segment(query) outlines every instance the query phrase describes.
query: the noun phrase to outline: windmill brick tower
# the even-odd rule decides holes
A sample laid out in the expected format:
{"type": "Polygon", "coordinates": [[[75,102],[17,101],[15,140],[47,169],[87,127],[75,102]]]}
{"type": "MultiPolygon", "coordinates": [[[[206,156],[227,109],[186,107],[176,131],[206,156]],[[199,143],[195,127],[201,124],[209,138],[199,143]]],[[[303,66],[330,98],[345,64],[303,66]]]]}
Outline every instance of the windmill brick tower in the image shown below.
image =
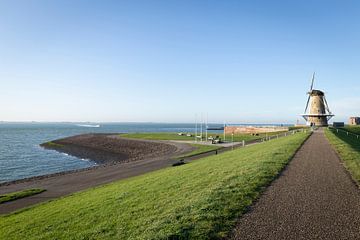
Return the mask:
{"type": "Polygon", "coordinates": [[[304,113],[302,116],[307,122],[307,125],[312,126],[328,126],[328,121],[334,116],[331,112],[330,110],[323,91],[313,89],[315,73],[314,73],[312,77],[311,86],[310,85],[310,90],[307,94],[309,95],[304,113]],[[310,108],[309,106],[310,103],[310,108]]]}

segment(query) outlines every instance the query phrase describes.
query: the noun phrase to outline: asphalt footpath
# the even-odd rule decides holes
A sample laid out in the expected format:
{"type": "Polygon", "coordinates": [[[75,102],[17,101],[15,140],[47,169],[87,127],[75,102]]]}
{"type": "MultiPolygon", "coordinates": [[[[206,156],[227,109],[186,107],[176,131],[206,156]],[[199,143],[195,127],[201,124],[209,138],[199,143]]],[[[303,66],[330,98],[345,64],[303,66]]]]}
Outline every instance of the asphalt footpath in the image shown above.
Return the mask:
{"type": "Polygon", "coordinates": [[[238,223],[229,239],[360,239],[360,193],[359,189],[343,166],[340,160],[321,130],[314,132],[299,150],[280,177],[272,183],[247,213],[240,218],[238,223]]]}

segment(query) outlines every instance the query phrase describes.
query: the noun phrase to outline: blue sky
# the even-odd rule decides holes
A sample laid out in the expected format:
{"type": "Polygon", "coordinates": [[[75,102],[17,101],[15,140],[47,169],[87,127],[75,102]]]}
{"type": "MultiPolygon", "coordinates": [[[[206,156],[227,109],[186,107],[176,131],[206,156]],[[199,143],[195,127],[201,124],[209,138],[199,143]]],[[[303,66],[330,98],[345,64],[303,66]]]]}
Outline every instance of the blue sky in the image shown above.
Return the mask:
{"type": "Polygon", "coordinates": [[[304,109],[312,72],[316,71],[315,87],[325,90],[331,110],[337,115],[333,120],[346,121],[349,116],[360,115],[360,67],[360,3],[355,1],[176,1],[32,1],[2,0],[0,7],[0,121],[116,121],[193,122],[196,115],[207,114],[212,122],[255,123],[295,123],[304,109]]]}

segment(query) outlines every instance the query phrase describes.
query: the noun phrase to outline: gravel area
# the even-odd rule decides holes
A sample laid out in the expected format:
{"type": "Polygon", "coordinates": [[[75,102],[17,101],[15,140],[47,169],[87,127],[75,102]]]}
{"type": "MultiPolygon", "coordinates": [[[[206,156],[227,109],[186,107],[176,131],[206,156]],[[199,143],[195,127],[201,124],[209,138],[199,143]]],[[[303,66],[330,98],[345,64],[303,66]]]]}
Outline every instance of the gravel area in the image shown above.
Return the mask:
{"type": "Polygon", "coordinates": [[[53,141],[53,145],[42,144],[43,147],[53,149],[73,155],[80,158],[90,159],[100,164],[117,163],[133,161],[161,156],[168,156],[176,152],[179,146],[177,146],[163,142],[132,139],[122,138],[117,135],[111,134],[82,134],[53,141]]]}
{"type": "Polygon", "coordinates": [[[229,239],[360,239],[360,192],[357,186],[353,181],[324,135],[323,130],[318,130],[307,140],[278,179],[273,182],[254,205],[249,212],[242,216],[229,239]]]}

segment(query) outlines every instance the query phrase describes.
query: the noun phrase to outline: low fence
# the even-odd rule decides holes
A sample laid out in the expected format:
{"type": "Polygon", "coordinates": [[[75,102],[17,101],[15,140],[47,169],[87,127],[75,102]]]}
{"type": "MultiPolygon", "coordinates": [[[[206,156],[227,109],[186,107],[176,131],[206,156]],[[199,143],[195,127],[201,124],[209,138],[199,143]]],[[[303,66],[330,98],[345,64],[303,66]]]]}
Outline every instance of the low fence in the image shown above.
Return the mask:
{"type": "Polygon", "coordinates": [[[360,139],[360,135],[346,130],[341,128],[328,127],[330,128],[328,129],[337,133],[341,132],[346,134],[348,136],[353,136],[357,138],[358,139],[360,139]]]}

